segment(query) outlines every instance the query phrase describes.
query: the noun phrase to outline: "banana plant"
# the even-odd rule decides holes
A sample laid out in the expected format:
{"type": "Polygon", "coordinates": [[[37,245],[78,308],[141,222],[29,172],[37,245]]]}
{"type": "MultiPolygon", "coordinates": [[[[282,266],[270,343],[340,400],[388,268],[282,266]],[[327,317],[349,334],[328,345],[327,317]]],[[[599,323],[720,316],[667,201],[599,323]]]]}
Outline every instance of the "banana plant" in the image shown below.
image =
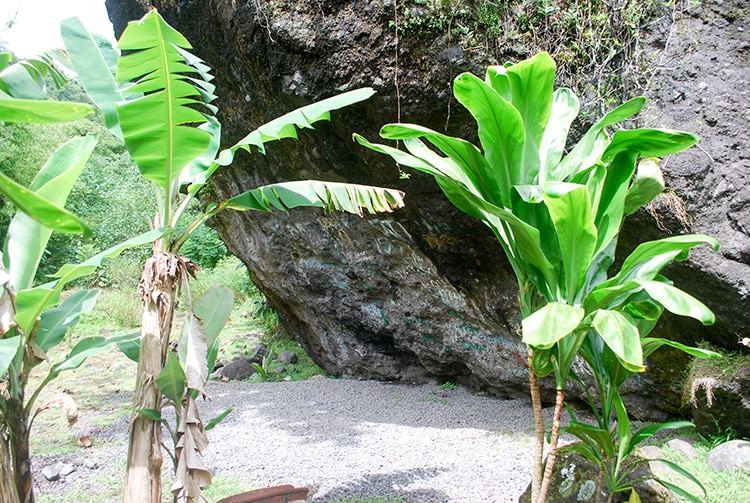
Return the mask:
{"type": "Polygon", "coordinates": [[[529,347],[529,374],[537,427],[537,447],[534,461],[533,502],[545,502],[554,464],[566,386],[573,363],[587,336],[601,339],[618,363],[633,373],[645,370],[637,311],[648,303],[680,315],[692,316],[707,324],[713,322],[713,315],[702,303],[670,284],[658,271],[673,259],[684,259],[691,247],[705,243],[718,249],[718,243],[710,236],[696,235],[644,244],[626,259],[622,271],[607,279],[623,219],[658,196],[665,187],[656,157],[673,154],[693,145],[699,139],[690,133],[657,129],[616,130],[611,136],[606,129],[637,114],[645,103],[645,98],[635,98],[607,113],[566,153],[567,134],[579,111],[579,100],[568,88],[554,89],[555,63],[546,52],[519,63],[488,67],[484,80],[466,72],[455,78],[453,88],[455,97],[476,118],[480,146],[413,124],[389,124],[380,129],[382,138],[400,141],[406,151],[382,144],[374,144],[358,134],[354,138],[364,146],[392,157],[400,164],[432,175],[449,200],[459,209],[483,221],[493,231],[510,262],[518,281],[523,340],[529,347]],[[542,476],[542,455],[545,429],[542,419],[537,377],[542,377],[555,374],[556,400],[550,439],[551,447],[542,476]]]}
{"type": "MultiPolygon", "coordinates": [[[[67,355],[54,362],[50,360],[50,351],[63,342],[69,329],[94,307],[99,290],[80,290],[60,302],[63,289],[69,282],[91,273],[101,266],[103,260],[117,255],[127,248],[142,245],[161,237],[162,231],[153,231],[101,252],[82,264],[66,264],[44,284],[36,285],[34,279],[44,251],[53,231],[77,234],[87,236],[92,232],[78,217],[64,209],[64,205],[96,143],[96,136],[72,138],[58,148],[41,168],[29,187],[22,186],[4,174],[0,174],[0,192],[18,209],[3,239],[2,262],[0,269],[0,376],[5,376],[6,388],[0,399],[0,494],[10,503],[34,501],[29,445],[29,439],[34,419],[41,411],[62,405],[71,423],[77,419],[77,408],[72,398],[63,394],[52,395],[39,402],[45,387],[62,372],[78,368],[88,358],[126,341],[133,336],[122,335],[110,338],[92,337],[79,340],[67,355]],[[45,362],[48,371],[38,386],[28,395],[27,388],[30,371],[45,362]]],[[[18,61],[4,54],[0,56],[0,123],[28,122],[47,123],[71,121],[93,112],[95,108],[83,103],[65,103],[45,100],[44,76],[49,74],[62,78],[53,67],[44,67],[50,61],[46,58],[18,61]]]]}
{"type": "Polygon", "coordinates": [[[207,373],[203,370],[191,378],[187,361],[206,367],[212,352],[205,338],[205,323],[191,312],[186,321],[194,326],[182,329],[195,334],[183,359],[168,352],[177,289],[189,290],[187,279],[198,267],[178,254],[181,247],[196,227],[224,209],[270,211],[275,208],[284,211],[297,207],[317,207],[359,214],[391,211],[403,205],[402,194],[396,190],[350,184],[308,180],[265,185],[220,202],[209,204],[201,216],[182,225],[189,205],[218,169],[231,163],[237,150],[265,152],[265,142],[295,137],[299,128],[311,128],[314,122],[329,119],[331,111],[362,101],[374,93],[370,88],[352,91],[297,109],[257,128],[234,145],[221,151],[221,125],[215,116],[217,110],[210,68],[193,54],[186,38],[166,23],[155,9],[139,20],[128,24],[117,45],[126,55],[118,57],[107,44],[89,34],[77,19],[63,21],[61,34],[80,79],[92,100],[102,111],[109,128],[121,137],[142,175],[153,182],[158,192],[158,211],[153,224],[173,230],[155,243],[153,256],[146,262],[139,289],[144,305],[140,342],[134,412],[130,423],[128,463],[125,488],[125,502],[161,502],[161,423],[162,395],[182,412],[190,428],[178,427],[175,453],[177,472],[172,488],[176,501],[206,501],[201,489],[210,483],[210,475],[200,461],[200,452],[206,442],[204,429],[194,398],[202,393],[207,373]]]}

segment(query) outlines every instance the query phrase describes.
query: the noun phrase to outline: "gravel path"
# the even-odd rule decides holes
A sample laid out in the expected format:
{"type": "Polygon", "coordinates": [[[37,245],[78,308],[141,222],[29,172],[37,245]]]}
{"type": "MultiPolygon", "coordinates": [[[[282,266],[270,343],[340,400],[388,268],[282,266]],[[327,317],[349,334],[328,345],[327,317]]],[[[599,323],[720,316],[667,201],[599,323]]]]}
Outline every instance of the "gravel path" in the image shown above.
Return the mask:
{"type": "MultiPolygon", "coordinates": [[[[235,410],[209,433],[210,443],[203,459],[215,477],[257,487],[286,484],[311,488],[309,501],[321,503],[338,502],[348,498],[397,496],[409,503],[516,502],[530,480],[533,439],[533,413],[528,402],[478,396],[461,387],[453,389],[436,385],[408,385],[366,381],[314,378],[307,381],[267,383],[210,383],[207,391],[213,400],[199,404],[205,422],[232,405],[235,410]]],[[[36,456],[34,465],[40,501],[57,501],[53,495],[77,489],[93,496],[92,502],[120,501],[127,437],[125,419],[108,429],[91,435],[96,447],[60,457],[36,456]],[[46,482],[39,475],[43,467],[60,460],[78,467],[77,471],[57,482],[46,482]],[[101,481],[110,478],[109,487],[101,481]]],[[[171,469],[168,459],[164,469],[171,469]]]]}
{"type": "Polygon", "coordinates": [[[401,496],[406,502],[437,503],[516,502],[530,480],[533,424],[533,413],[527,402],[476,396],[463,388],[451,389],[435,385],[416,386],[365,381],[325,379],[312,379],[308,381],[258,384],[232,383],[211,386],[208,390],[213,399],[203,416],[209,418],[233,404],[238,406],[231,415],[210,432],[211,444],[204,460],[215,474],[231,474],[262,486],[288,483],[311,488],[311,502],[327,502],[353,497],[401,496]]]}

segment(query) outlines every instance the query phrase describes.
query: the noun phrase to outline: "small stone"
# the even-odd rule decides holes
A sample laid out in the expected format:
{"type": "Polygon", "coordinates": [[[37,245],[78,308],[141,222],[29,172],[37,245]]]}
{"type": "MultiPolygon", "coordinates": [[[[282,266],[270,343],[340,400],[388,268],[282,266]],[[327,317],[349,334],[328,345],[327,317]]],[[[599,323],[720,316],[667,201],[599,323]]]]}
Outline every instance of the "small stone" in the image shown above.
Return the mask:
{"type": "Polygon", "coordinates": [[[60,476],[60,472],[57,466],[48,466],[42,469],[42,475],[49,481],[55,481],[59,480],[60,476]]]}
{"type": "Polygon", "coordinates": [[[653,461],[663,458],[663,453],[662,449],[657,446],[645,446],[640,449],[642,455],[646,458],[650,460],[649,465],[650,469],[654,472],[660,472],[667,471],[668,469],[665,464],[658,461],[653,461]]]}
{"type": "Polygon", "coordinates": [[[282,366],[281,366],[274,368],[274,372],[277,374],[281,374],[286,373],[286,368],[282,366]]]}
{"type": "Polygon", "coordinates": [[[662,458],[663,456],[662,449],[657,446],[645,446],[640,449],[642,453],[646,458],[650,460],[662,458]]]}
{"type": "Polygon", "coordinates": [[[59,474],[62,476],[66,476],[76,471],[76,470],[75,466],[66,463],[62,463],[59,470],[59,474]]]}
{"type": "Polygon", "coordinates": [[[287,369],[289,373],[293,373],[296,372],[296,368],[295,365],[291,364],[289,364],[287,369]]]}
{"type": "Polygon", "coordinates": [[[290,376],[286,376],[283,380],[288,382],[291,381],[292,381],[292,377],[290,376]]]}
{"type": "Polygon", "coordinates": [[[693,445],[689,442],[682,439],[676,438],[669,441],[666,445],[673,450],[680,453],[684,456],[689,459],[696,459],[698,455],[693,445]]]}
{"type": "Polygon", "coordinates": [[[87,469],[91,470],[96,469],[99,467],[97,460],[87,459],[84,462],[83,466],[87,469]]]}
{"type": "Polygon", "coordinates": [[[292,364],[297,362],[298,361],[298,357],[296,353],[293,351],[289,350],[281,353],[280,358],[279,356],[280,360],[283,364],[292,364]]]}
{"type": "Polygon", "coordinates": [[[730,471],[742,467],[750,469],[750,442],[742,440],[734,440],[722,444],[714,448],[707,456],[706,462],[709,467],[716,471],[730,471]]]}

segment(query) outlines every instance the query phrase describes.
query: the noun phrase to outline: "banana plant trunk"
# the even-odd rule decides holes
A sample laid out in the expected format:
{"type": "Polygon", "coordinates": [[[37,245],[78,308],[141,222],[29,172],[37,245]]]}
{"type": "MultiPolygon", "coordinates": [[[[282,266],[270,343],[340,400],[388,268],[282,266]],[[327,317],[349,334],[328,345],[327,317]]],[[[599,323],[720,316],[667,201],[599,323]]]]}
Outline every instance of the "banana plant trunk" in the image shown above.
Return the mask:
{"type": "Polygon", "coordinates": [[[0,495],[2,503],[20,503],[20,501],[15,483],[13,471],[11,467],[11,462],[10,449],[8,443],[8,439],[5,432],[2,432],[0,440],[0,495]]]}
{"type": "MultiPolygon", "coordinates": [[[[33,492],[29,444],[29,433],[27,415],[23,405],[23,396],[19,397],[13,397],[8,400],[5,420],[10,448],[10,462],[5,457],[6,452],[3,452],[3,463],[2,485],[7,484],[6,464],[12,471],[12,478],[14,489],[7,493],[3,492],[3,502],[12,502],[21,501],[25,503],[34,503],[35,499],[33,492]]],[[[7,444],[3,443],[2,451],[7,451],[7,444]]]]}
{"type": "Polygon", "coordinates": [[[156,381],[165,364],[174,313],[174,307],[182,272],[178,258],[174,255],[160,251],[155,245],[155,253],[146,262],[138,290],[143,302],[143,309],[138,368],[133,412],[129,429],[129,446],[125,486],[125,503],[161,503],[161,474],[163,461],[161,424],[138,412],[143,409],[151,409],[161,412],[162,396],[156,381]]]}

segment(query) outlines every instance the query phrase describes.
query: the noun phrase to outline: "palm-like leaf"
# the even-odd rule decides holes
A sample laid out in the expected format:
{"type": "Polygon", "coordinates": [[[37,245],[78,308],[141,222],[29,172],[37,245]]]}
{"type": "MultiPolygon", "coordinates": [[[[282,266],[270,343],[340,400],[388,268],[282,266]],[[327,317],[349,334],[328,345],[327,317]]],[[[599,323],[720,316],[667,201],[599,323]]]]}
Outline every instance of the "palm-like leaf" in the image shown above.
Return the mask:
{"type": "Polygon", "coordinates": [[[122,132],[117,118],[116,107],[117,103],[126,101],[126,97],[116,80],[114,74],[118,55],[108,40],[89,33],[78,18],[69,18],[61,22],[61,35],[67,50],[71,57],[81,69],[78,73],[79,78],[91,100],[102,110],[106,126],[117,136],[122,138],[122,132]]]}
{"type": "MultiPolygon", "coordinates": [[[[4,245],[3,262],[11,277],[11,284],[16,291],[29,288],[35,275],[44,250],[53,231],[24,213],[18,213],[11,222],[4,245]]],[[[71,140],[59,148],[49,159],[38,173],[29,189],[50,203],[56,206],[63,206],[97,141],[95,135],[71,140]]]]}
{"type": "Polygon", "coordinates": [[[154,10],[139,21],[129,23],[119,42],[119,49],[132,52],[118,60],[117,80],[121,82],[138,81],[129,91],[133,93],[143,93],[143,96],[127,102],[118,107],[118,116],[126,144],[140,171],[145,177],[153,181],[164,191],[166,204],[170,205],[175,192],[173,183],[180,173],[190,162],[208,149],[212,136],[207,132],[194,126],[207,122],[206,114],[192,107],[209,103],[195,85],[207,88],[206,75],[188,59],[188,53],[182,49],[192,48],[182,35],[167,24],[154,10]]]}
{"type": "Polygon", "coordinates": [[[297,207],[318,207],[330,210],[338,210],[360,215],[366,210],[370,213],[389,212],[404,205],[402,192],[397,190],[352,184],[309,180],[278,183],[256,188],[229,199],[227,207],[238,210],[247,210],[270,211],[273,207],[283,211],[297,207]]]}

